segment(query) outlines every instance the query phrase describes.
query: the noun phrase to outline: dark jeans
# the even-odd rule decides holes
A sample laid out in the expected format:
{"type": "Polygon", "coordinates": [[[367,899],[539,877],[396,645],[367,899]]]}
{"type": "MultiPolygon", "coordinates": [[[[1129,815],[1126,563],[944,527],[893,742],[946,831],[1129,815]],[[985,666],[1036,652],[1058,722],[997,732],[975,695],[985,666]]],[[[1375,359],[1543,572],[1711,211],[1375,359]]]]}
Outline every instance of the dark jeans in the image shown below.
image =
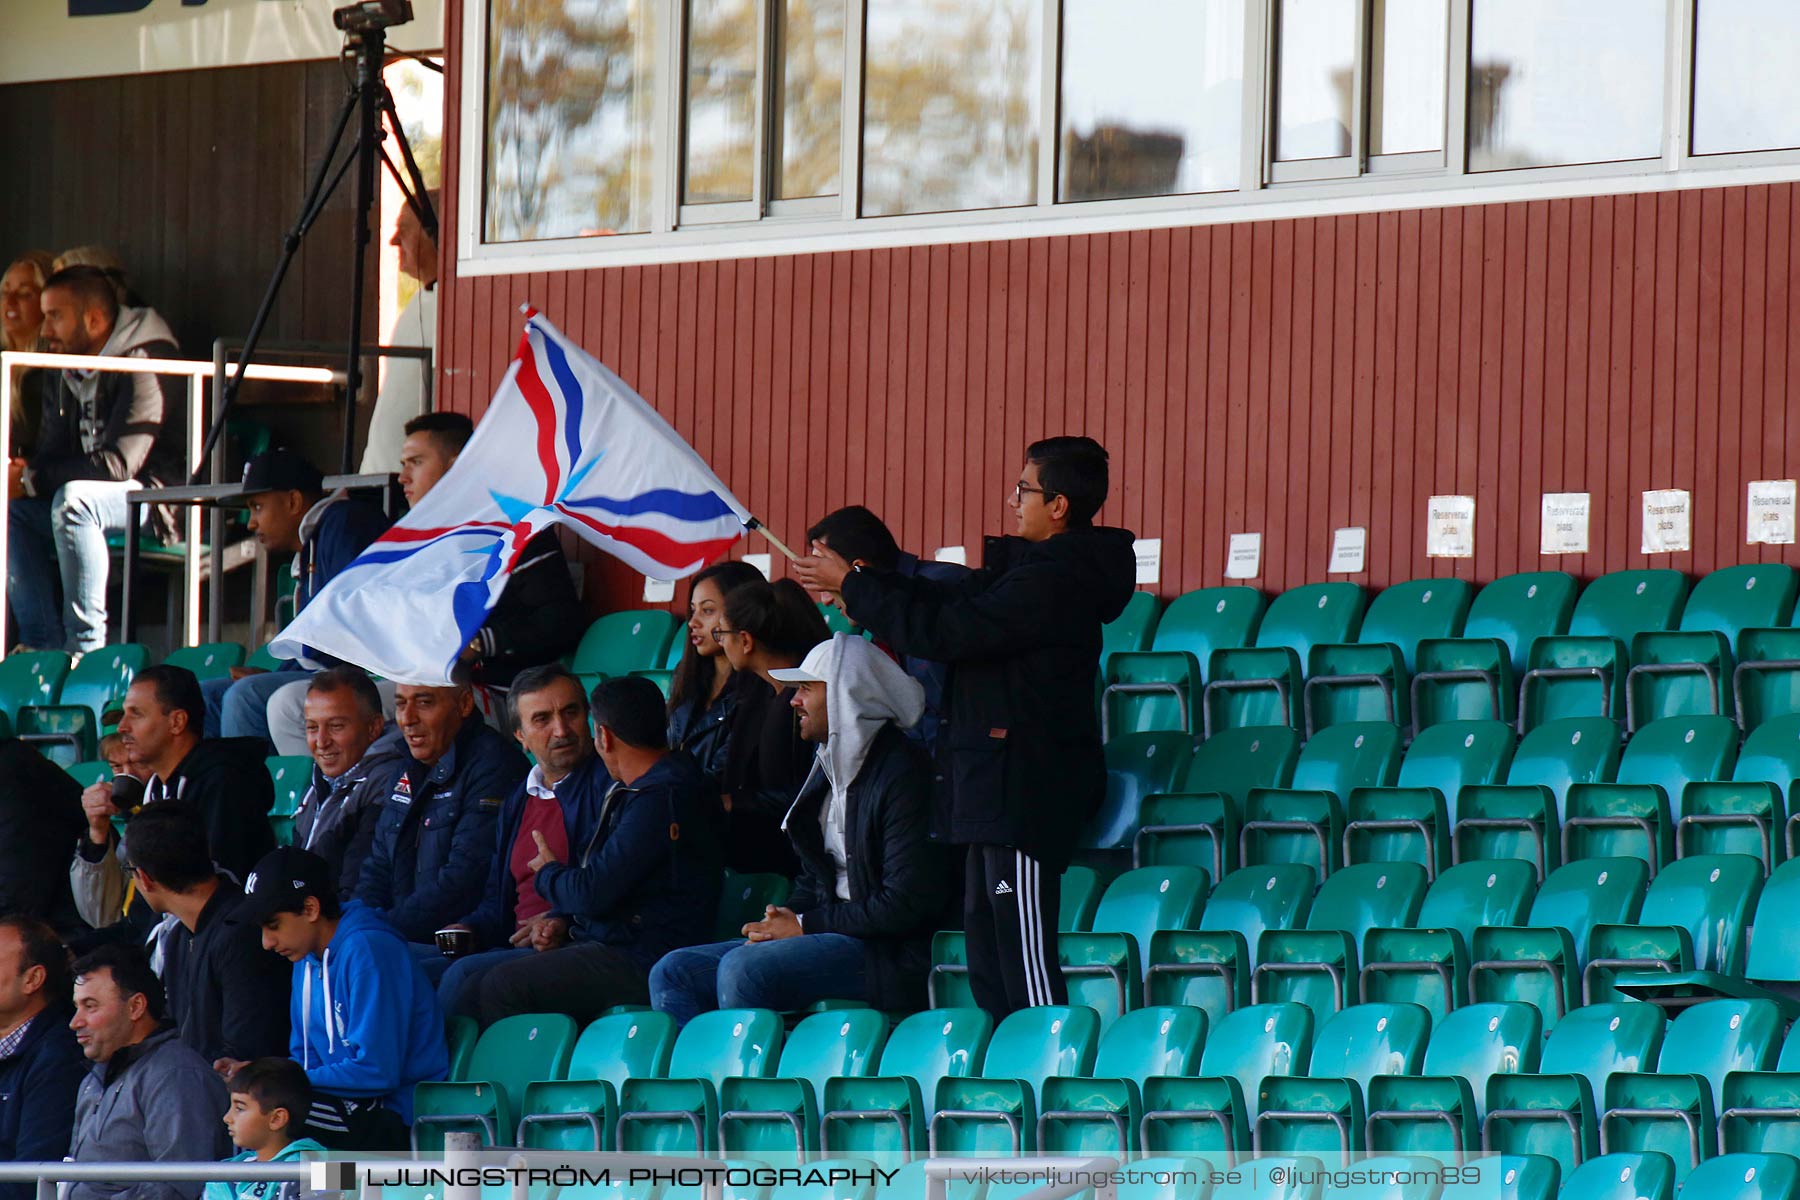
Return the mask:
{"type": "Polygon", "coordinates": [[[664,956],[650,972],[651,1006],[672,1016],[679,1027],[703,1012],[721,1008],[766,1008],[792,1012],[824,999],[865,1000],[864,947],[861,940],[840,934],[822,933],[756,943],[741,939],[675,950],[664,956]]]}
{"type": "Polygon", "coordinates": [[[619,948],[598,943],[582,942],[496,964],[481,976],[475,1011],[483,1028],[507,1016],[529,1013],[564,1013],[584,1025],[616,1005],[648,1003],[647,971],[619,948]]]}

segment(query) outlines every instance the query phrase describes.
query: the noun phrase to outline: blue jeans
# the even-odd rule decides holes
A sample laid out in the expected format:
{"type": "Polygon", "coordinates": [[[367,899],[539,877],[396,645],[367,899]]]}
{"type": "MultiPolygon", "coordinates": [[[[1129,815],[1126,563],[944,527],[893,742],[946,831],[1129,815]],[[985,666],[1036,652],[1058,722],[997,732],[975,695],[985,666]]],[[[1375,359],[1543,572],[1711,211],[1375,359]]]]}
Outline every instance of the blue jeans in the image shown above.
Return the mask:
{"type": "Polygon", "coordinates": [[[839,934],[811,934],[758,943],[740,939],[674,950],[660,959],[650,973],[649,988],[652,1008],[671,1015],[679,1027],[703,1012],[721,1008],[758,1007],[790,1012],[824,999],[866,1000],[862,940],[839,934]]]}
{"type": "Polygon", "coordinates": [[[269,743],[268,701],[285,684],[311,679],[312,672],[300,670],[283,670],[250,675],[236,681],[223,677],[202,681],[201,689],[206,708],[205,736],[210,737],[257,737],[269,743]]]}
{"type": "Polygon", "coordinates": [[[127,516],[126,495],[141,486],[134,481],[76,480],[62,486],[52,498],[23,497],[9,501],[8,603],[15,615],[22,642],[36,648],[88,652],[106,644],[106,589],[110,564],[107,534],[124,533],[127,516]],[[63,600],[59,607],[56,588],[60,580],[63,600]]]}

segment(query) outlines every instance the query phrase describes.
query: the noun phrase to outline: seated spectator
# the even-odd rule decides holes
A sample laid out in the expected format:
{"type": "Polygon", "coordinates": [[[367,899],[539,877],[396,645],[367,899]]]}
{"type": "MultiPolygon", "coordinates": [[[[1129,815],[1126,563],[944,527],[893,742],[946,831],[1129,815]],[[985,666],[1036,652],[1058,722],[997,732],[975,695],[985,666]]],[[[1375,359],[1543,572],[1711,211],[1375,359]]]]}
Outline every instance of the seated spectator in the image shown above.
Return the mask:
{"type": "Polygon", "coordinates": [[[353,896],[386,799],[408,758],[398,727],[389,728],[382,714],[382,699],[373,680],[359,667],[345,665],[323,669],[306,682],[305,725],[308,751],[314,763],[310,784],[295,812],[294,843],[325,858],[338,880],[341,900],[353,896]]]}
{"type": "MultiPolygon", "coordinates": [[[[190,670],[164,664],[140,670],[127,692],[119,728],[128,755],[150,774],[141,791],[145,805],[180,798],[198,812],[214,862],[240,880],[259,856],[275,845],[267,814],[273,806],[273,786],[264,763],[263,746],[253,739],[202,739],[200,685],[190,670]]],[[[110,825],[112,817],[128,810],[116,802],[127,791],[135,791],[135,781],[124,779],[95,783],[81,794],[88,832],[79,842],[69,873],[81,918],[98,929],[124,918],[136,893],[120,863],[107,861],[124,852],[110,825]]]]}
{"type": "MultiPolygon", "coordinates": [[[[321,471],[292,450],[277,448],[252,458],[243,471],[243,498],[249,509],[248,527],[266,553],[292,553],[296,611],[304,608],[332,578],[387,529],[389,521],[379,509],[340,490],[325,495],[321,471]]],[[[305,681],[312,669],[291,661],[271,671],[249,667],[233,667],[229,675],[205,683],[208,736],[248,736],[269,742],[266,712],[269,697],[284,684],[305,681]]],[[[313,656],[324,663],[328,656],[313,656]]]]}
{"type": "Polygon", "coordinates": [[[759,580],[734,588],[725,596],[725,622],[712,630],[735,672],[745,677],[739,687],[720,788],[728,819],[728,866],[739,872],[772,872],[793,876],[800,866],[780,825],[811,768],[814,749],[801,738],[791,705],[793,690],[774,681],[769,671],[796,668],[810,650],[830,637],[829,631],[810,597],[791,579],[774,584],[759,580]]]}
{"type": "Polygon", "coordinates": [[[479,986],[478,1018],[484,1026],[514,1013],[564,1011],[585,1024],[613,1005],[647,1003],[649,968],[667,951],[706,940],[714,926],[722,878],[718,820],[703,773],[688,755],[666,750],[662,695],[653,682],[636,676],[606,679],[592,691],[592,715],[597,753],[613,781],[598,826],[584,845],[571,845],[568,862],[555,854],[541,831],[532,834],[538,853],[526,866],[536,873],[536,890],[554,912],[568,916],[568,945],[560,944],[562,933],[539,926],[533,946],[543,952],[505,962],[486,972],[479,986]]]}
{"type": "MultiPolygon", "coordinates": [[[[0,277],[0,351],[40,351],[44,348],[41,336],[43,321],[41,294],[45,281],[54,273],[53,260],[46,251],[28,251],[14,260],[0,277]]],[[[37,430],[41,415],[39,400],[42,388],[40,368],[18,367],[13,369],[13,388],[11,402],[10,457],[29,459],[35,447],[37,430]]]]}
{"type": "MultiPolygon", "coordinates": [[[[63,945],[49,925],[22,914],[0,915],[0,1162],[56,1161],[68,1153],[77,1094],[88,1065],[68,1024],[68,960],[63,945]]],[[[35,1190],[30,1183],[0,1183],[0,1200],[32,1200],[35,1190]]]]}
{"type": "Polygon", "coordinates": [[[81,787],[59,766],[44,757],[35,746],[12,738],[0,738],[0,912],[29,915],[46,921],[62,932],[73,934],[85,927],[70,895],[69,848],[83,837],[86,823],[83,817],[81,787]]]}
{"type": "Polygon", "coordinates": [[[122,735],[117,730],[101,737],[97,744],[98,757],[106,763],[115,779],[125,777],[147,781],[147,774],[141,765],[130,758],[122,735]]]}
{"type": "Polygon", "coordinates": [[[539,854],[535,834],[562,860],[568,860],[571,846],[585,846],[595,829],[611,783],[588,731],[588,701],[578,680],[558,663],[522,672],[509,694],[518,741],[536,761],[525,781],[508,799],[499,817],[497,846],[481,905],[450,927],[469,930],[478,953],[450,961],[435,953],[424,961],[428,977],[439,977],[438,996],[446,1016],[462,1015],[475,998],[474,988],[485,972],[508,959],[532,954],[541,945],[559,944],[567,937],[568,917],[554,912],[549,901],[538,892],[530,862],[539,854]]]}
{"type": "MultiPolygon", "coordinates": [[[[405,455],[403,437],[412,432],[411,419],[420,416],[427,396],[424,380],[432,365],[430,361],[403,357],[383,358],[383,379],[371,418],[360,471],[363,475],[392,472],[405,455]]],[[[393,345],[435,347],[438,250],[435,238],[425,232],[418,213],[410,203],[403,205],[388,244],[397,248],[399,272],[417,282],[419,287],[397,317],[389,342],[393,345]]],[[[434,212],[440,212],[438,189],[426,193],[434,212]]]]}
{"type": "MultiPolygon", "coordinates": [[[[304,1160],[308,1154],[323,1155],[325,1147],[304,1133],[304,1123],[311,1106],[311,1083],[298,1063],[284,1057],[263,1057],[245,1064],[233,1073],[227,1083],[230,1105],[224,1119],[232,1144],[240,1150],[229,1162],[287,1162],[304,1160]]],[[[303,1190],[296,1182],[253,1181],[236,1183],[210,1182],[205,1187],[204,1200],[297,1200],[303,1190]]]]}
{"type": "MultiPolygon", "coordinates": [[[[972,575],[964,565],[926,561],[900,549],[890,529],[868,508],[859,505],[840,508],[826,515],[807,532],[813,547],[827,547],[854,566],[867,566],[955,589],[972,575]]],[[[935,754],[940,729],[944,727],[949,669],[946,664],[912,655],[896,655],[903,669],[924,687],[925,711],[918,722],[906,733],[935,754]]],[[[845,607],[840,593],[825,592],[823,598],[842,612],[845,607]]]]}
{"type": "MultiPolygon", "coordinates": [[[[502,693],[523,668],[557,660],[575,649],[587,624],[556,529],[545,529],[528,542],[520,561],[512,570],[497,603],[462,656],[484,715],[502,734],[511,732],[502,693]]],[[[415,506],[451,467],[474,432],[470,418],[460,413],[436,412],[408,421],[400,462],[399,481],[410,506],[415,506]]],[[[292,682],[271,695],[267,711],[270,735],[279,753],[300,753],[303,689],[292,682]]],[[[386,711],[393,712],[390,691],[386,711]]]]}
{"type": "MultiPolygon", "coordinates": [[[[44,372],[37,446],[29,461],[15,455],[9,466],[9,529],[8,594],[25,646],[85,653],[106,644],[106,587],[110,566],[107,535],[126,533],[126,495],[137,487],[182,481],[179,436],[164,438],[164,430],[179,429],[177,405],[168,401],[156,375],[68,370],[44,372]]],[[[147,308],[122,308],[107,275],[92,267],[73,267],[50,276],[41,295],[45,349],[64,354],[171,358],[176,351],[174,335],[159,315],[147,308]]]]}
{"type": "Polygon", "coordinates": [[[672,951],[652,969],[651,1004],[682,1023],[711,1008],[762,1007],[794,1012],[822,999],[863,1000],[880,1009],[909,1010],[925,1007],[932,934],[953,923],[955,882],[947,851],[928,837],[933,775],[926,751],[902,733],[923,711],[923,689],[886,654],[858,636],[841,633],[813,650],[799,669],[773,672],[778,680],[794,686],[802,736],[818,746],[814,767],[785,824],[805,868],[786,906],[769,908],[763,920],[744,926],[744,938],[672,951]]]}
{"type": "Polygon", "coordinates": [[[712,631],[723,624],[725,595],[738,586],[761,580],[761,573],[751,565],[734,559],[713,563],[694,575],[690,583],[689,617],[683,654],[673,673],[668,704],[669,722],[668,745],[695,758],[709,778],[717,783],[724,773],[738,686],[742,682],[712,631]]]}
{"type": "MultiPolygon", "coordinates": [[[[337,887],[324,860],[304,850],[283,846],[261,860],[246,883],[245,898],[234,919],[261,926],[263,946],[293,963],[290,1008],[290,1056],[305,1070],[315,1095],[307,1119],[310,1134],[333,1149],[364,1150],[397,1149],[406,1146],[415,1083],[445,1078],[449,1064],[443,1019],[430,986],[400,935],[381,916],[355,900],[340,906],[337,887]]],[[[233,1074],[245,1064],[228,1062],[219,1065],[233,1074]]]]}
{"type": "MultiPolygon", "coordinates": [[[[69,1025],[93,1067],[81,1085],[75,1107],[74,1130],[68,1156],[75,1162],[203,1161],[222,1157],[226,1141],[220,1121],[228,1106],[224,1082],[198,1054],[180,1040],[175,1029],[164,1022],[163,988],[141,950],[129,944],[109,943],[74,962],[74,1015],[69,1025]]],[[[69,1200],[102,1200],[127,1195],[133,1200],[198,1200],[202,1183],[81,1183],[71,1185],[69,1200]]]]}
{"type": "Polygon", "coordinates": [[[175,917],[175,925],[161,941],[161,967],[167,1011],[182,1040],[210,1063],[223,1059],[250,1059],[284,1052],[289,1041],[285,1008],[290,972],[262,949],[259,931],[229,921],[243,895],[236,881],[215,871],[204,826],[192,806],[183,801],[166,800],[142,808],[129,819],[125,836],[132,882],[151,912],[175,917]]]}
{"type": "Polygon", "coordinates": [[[369,853],[362,862],[356,897],[392,924],[407,941],[434,945],[435,932],[479,906],[495,850],[495,823],[504,799],[513,793],[527,772],[519,751],[477,715],[468,685],[447,687],[399,686],[395,706],[407,758],[382,809],[369,853]]]}

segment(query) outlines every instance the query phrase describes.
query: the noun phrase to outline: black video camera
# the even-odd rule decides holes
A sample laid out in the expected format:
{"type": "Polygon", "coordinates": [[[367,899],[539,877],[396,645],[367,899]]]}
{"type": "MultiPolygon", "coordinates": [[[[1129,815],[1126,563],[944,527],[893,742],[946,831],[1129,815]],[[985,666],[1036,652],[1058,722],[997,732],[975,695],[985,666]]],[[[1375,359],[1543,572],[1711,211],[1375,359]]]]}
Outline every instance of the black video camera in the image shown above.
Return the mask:
{"type": "Polygon", "coordinates": [[[347,32],[361,32],[392,27],[410,22],[414,15],[411,0],[361,0],[333,11],[334,27],[347,32]]]}

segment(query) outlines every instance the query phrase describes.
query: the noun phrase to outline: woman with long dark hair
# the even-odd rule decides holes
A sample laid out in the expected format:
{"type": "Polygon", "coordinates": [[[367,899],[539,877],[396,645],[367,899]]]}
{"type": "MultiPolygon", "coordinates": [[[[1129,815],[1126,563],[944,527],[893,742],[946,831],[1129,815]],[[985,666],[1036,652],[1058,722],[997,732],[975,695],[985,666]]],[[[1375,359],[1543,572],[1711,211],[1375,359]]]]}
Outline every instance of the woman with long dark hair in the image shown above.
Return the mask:
{"type": "Polygon", "coordinates": [[[724,772],[732,717],[740,682],[713,631],[724,622],[725,596],[734,588],[763,579],[758,569],[742,561],[728,560],[711,565],[696,574],[691,581],[686,645],[672,678],[668,706],[668,745],[692,755],[715,784],[724,772]]]}

